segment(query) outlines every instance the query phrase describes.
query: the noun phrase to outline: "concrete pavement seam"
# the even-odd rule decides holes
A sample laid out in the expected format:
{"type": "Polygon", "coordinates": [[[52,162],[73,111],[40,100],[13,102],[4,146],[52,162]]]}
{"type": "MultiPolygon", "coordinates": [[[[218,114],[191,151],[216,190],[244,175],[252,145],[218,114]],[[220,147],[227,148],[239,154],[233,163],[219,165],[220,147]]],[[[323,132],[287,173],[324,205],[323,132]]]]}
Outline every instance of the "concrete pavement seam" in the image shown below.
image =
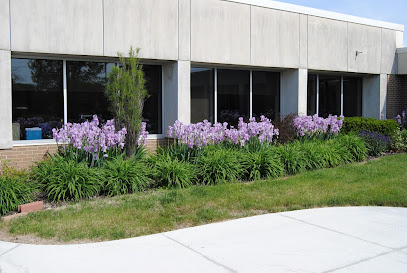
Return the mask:
{"type": "Polygon", "coordinates": [[[3,253],[0,254],[0,257],[12,251],[21,245],[22,244],[19,244],[17,245],[3,253]]]}
{"type": "Polygon", "coordinates": [[[333,232],[350,237],[356,239],[369,243],[379,246],[389,249],[390,249],[393,251],[398,251],[398,249],[390,247],[377,243],[360,238],[346,233],[335,230],[321,226],[316,224],[310,223],[306,221],[292,217],[284,215],[280,215],[280,216],[294,220],[310,225],[333,232]]]}
{"type": "Polygon", "coordinates": [[[398,252],[396,250],[392,250],[392,251],[385,252],[374,256],[373,257],[369,257],[355,262],[344,266],[333,269],[327,271],[321,272],[324,273],[329,273],[333,272],[349,267],[359,264],[360,264],[367,261],[383,256],[394,252],[398,252]]]}
{"type": "Polygon", "coordinates": [[[217,265],[218,266],[222,267],[228,271],[232,273],[236,273],[239,272],[222,264],[208,257],[194,249],[172,238],[166,235],[162,234],[161,235],[186,248],[191,251],[192,251],[197,254],[201,256],[207,260],[217,265]]]}

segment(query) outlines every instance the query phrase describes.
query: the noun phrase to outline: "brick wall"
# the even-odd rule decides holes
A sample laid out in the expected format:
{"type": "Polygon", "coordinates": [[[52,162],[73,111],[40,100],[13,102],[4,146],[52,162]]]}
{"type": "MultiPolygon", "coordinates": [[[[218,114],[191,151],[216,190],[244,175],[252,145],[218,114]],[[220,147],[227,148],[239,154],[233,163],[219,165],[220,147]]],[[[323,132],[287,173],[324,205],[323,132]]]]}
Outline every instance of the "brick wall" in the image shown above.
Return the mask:
{"type": "Polygon", "coordinates": [[[391,119],[402,113],[403,110],[407,110],[407,75],[388,75],[387,96],[387,105],[386,114],[388,119],[391,119]]]}
{"type": "MultiPolygon", "coordinates": [[[[11,149],[7,150],[0,150],[0,163],[7,161],[9,166],[18,169],[27,169],[31,166],[36,162],[41,160],[47,157],[48,153],[53,154],[57,151],[57,144],[49,144],[47,145],[36,145],[16,146],[11,149]]],[[[157,149],[158,145],[162,147],[166,147],[169,143],[173,143],[171,139],[151,139],[147,141],[146,147],[148,151],[153,152],[157,149]]]]}

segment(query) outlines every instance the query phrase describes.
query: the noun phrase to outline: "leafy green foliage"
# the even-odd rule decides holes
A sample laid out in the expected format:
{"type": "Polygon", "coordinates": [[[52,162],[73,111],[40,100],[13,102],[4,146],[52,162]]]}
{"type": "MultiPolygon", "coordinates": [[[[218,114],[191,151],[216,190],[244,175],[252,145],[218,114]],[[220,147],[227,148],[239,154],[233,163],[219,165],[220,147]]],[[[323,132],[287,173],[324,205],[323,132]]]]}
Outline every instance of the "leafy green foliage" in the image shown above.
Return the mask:
{"type": "MultiPolygon", "coordinates": [[[[167,147],[163,148],[160,147],[157,151],[157,154],[167,154],[172,158],[176,158],[180,161],[189,162],[191,163],[195,162],[198,155],[202,150],[199,149],[195,147],[191,148],[189,148],[187,144],[182,144],[175,142],[174,144],[167,147]]],[[[205,150],[206,147],[201,148],[205,150]]]]}
{"type": "Polygon", "coordinates": [[[33,199],[33,192],[34,188],[31,184],[26,181],[26,177],[25,176],[4,174],[0,176],[0,215],[4,215],[12,211],[17,210],[18,205],[20,205],[31,202],[33,199]]]}
{"type": "Polygon", "coordinates": [[[344,133],[354,132],[359,133],[363,131],[377,132],[378,133],[383,134],[389,137],[393,135],[396,130],[399,130],[399,126],[396,121],[392,119],[390,120],[380,120],[372,118],[356,117],[346,117],[343,124],[342,131],[344,133]]]}
{"type": "Polygon", "coordinates": [[[199,174],[200,182],[207,185],[212,184],[220,184],[236,180],[242,177],[244,171],[241,164],[241,159],[242,153],[237,151],[228,149],[210,149],[210,148],[201,153],[197,160],[197,165],[199,170],[199,174]]]}
{"type": "Polygon", "coordinates": [[[168,153],[165,153],[154,156],[150,161],[154,169],[154,179],[158,182],[159,186],[167,188],[186,188],[191,186],[195,182],[196,178],[196,171],[195,166],[187,162],[181,161],[176,158],[172,158],[168,153]]]}
{"type": "Polygon", "coordinates": [[[144,190],[147,186],[149,181],[149,169],[146,165],[139,161],[133,159],[125,160],[121,158],[116,159],[106,163],[102,170],[103,172],[103,190],[107,195],[112,196],[131,193],[144,190]]]}
{"type": "Polygon", "coordinates": [[[100,192],[101,186],[101,174],[98,168],[90,168],[86,163],[78,163],[74,161],[66,159],[58,155],[56,155],[45,161],[38,163],[36,167],[33,168],[33,177],[40,184],[42,189],[50,200],[54,201],[79,200],[96,196],[100,192]]]}
{"type": "Polygon", "coordinates": [[[246,170],[246,175],[248,180],[258,180],[264,178],[273,178],[278,177],[282,175],[284,171],[284,167],[277,152],[275,148],[264,148],[258,150],[255,152],[250,151],[246,153],[244,153],[241,160],[243,169],[246,170]]]}
{"type": "Polygon", "coordinates": [[[296,140],[295,142],[284,145],[279,146],[277,151],[280,156],[285,169],[286,173],[291,175],[299,173],[305,170],[308,164],[305,154],[304,149],[302,149],[302,143],[296,140]]]}
{"type": "Polygon", "coordinates": [[[344,147],[349,151],[352,156],[353,161],[362,161],[366,159],[367,158],[368,150],[365,143],[358,135],[354,134],[341,134],[335,141],[335,143],[340,146],[344,147]]]}
{"type": "Polygon", "coordinates": [[[134,52],[133,48],[130,49],[128,58],[123,57],[120,53],[119,55],[122,66],[120,67],[114,66],[108,77],[108,83],[106,89],[106,96],[110,102],[110,106],[116,123],[117,129],[121,129],[123,126],[127,129],[126,142],[126,152],[128,156],[132,156],[136,149],[142,122],[142,113],[145,99],[148,97],[148,93],[145,87],[145,80],[144,75],[138,54],[140,49],[138,49],[134,52]]]}

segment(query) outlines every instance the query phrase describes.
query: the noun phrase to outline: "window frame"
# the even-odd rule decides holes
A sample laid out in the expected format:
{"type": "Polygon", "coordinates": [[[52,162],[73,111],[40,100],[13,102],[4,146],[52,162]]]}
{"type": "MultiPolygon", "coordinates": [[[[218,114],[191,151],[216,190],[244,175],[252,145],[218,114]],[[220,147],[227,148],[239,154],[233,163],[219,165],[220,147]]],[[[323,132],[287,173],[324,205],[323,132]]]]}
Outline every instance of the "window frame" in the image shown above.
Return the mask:
{"type": "Polygon", "coordinates": [[[217,112],[218,106],[218,69],[225,70],[241,70],[248,71],[250,75],[249,90],[250,88],[249,97],[249,117],[252,118],[253,116],[253,72],[257,71],[262,72],[270,72],[279,73],[279,88],[278,92],[280,93],[280,98],[279,102],[281,111],[281,90],[282,86],[281,83],[282,71],[275,69],[260,68],[256,68],[250,67],[248,70],[248,67],[236,67],[220,66],[207,64],[197,63],[191,63],[191,68],[209,68],[213,69],[214,73],[214,102],[213,100],[214,105],[213,107],[214,111],[213,115],[214,119],[214,123],[218,123],[218,110],[217,112]]]}
{"type": "MultiPolygon", "coordinates": [[[[76,56],[56,55],[42,54],[35,54],[18,53],[10,55],[12,59],[33,59],[54,60],[63,61],[63,84],[62,89],[64,113],[63,112],[64,126],[68,121],[68,89],[67,82],[68,78],[67,73],[67,61],[75,61],[82,62],[86,61],[90,62],[109,63],[115,63],[117,67],[120,62],[119,57],[100,57],[86,56],[82,57],[76,56]]],[[[161,65],[161,126],[161,134],[149,134],[147,139],[151,140],[164,139],[165,137],[165,90],[164,63],[146,60],[141,60],[141,64],[146,65],[161,65]]],[[[38,140],[13,140],[13,147],[32,145],[44,145],[55,144],[55,139],[40,139],[38,140]]],[[[13,90],[10,91],[13,93],[13,90]]]]}

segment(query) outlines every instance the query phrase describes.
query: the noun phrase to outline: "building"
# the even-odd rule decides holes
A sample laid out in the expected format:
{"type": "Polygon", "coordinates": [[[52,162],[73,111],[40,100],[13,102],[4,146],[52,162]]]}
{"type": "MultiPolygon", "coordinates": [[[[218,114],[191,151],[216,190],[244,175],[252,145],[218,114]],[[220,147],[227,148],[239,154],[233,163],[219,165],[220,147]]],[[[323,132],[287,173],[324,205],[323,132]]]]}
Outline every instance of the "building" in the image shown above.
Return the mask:
{"type": "Polygon", "coordinates": [[[186,123],[204,120],[233,122],[238,116],[250,117],[265,114],[271,117],[293,113],[326,115],[330,114],[386,118],[387,97],[391,97],[393,113],[404,107],[406,80],[401,74],[407,74],[407,61],[397,61],[407,59],[407,50],[402,49],[404,26],[267,0],[0,0],[0,160],[11,160],[13,166],[24,167],[56,148],[50,133],[51,128],[60,126],[65,122],[80,121],[96,114],[105,119],[109,118],[103,93],[108,70],[118,62],[117,52],[126,53],[131,46],[141,48],[140,56],[143,60],[150,97],[146,103],[144,114],[151,135],[150,146],[164,140],[166,128],[178,119],[186,123]],[[40,139],[32,140],[30,128],[41,127],[40,139]]]}

